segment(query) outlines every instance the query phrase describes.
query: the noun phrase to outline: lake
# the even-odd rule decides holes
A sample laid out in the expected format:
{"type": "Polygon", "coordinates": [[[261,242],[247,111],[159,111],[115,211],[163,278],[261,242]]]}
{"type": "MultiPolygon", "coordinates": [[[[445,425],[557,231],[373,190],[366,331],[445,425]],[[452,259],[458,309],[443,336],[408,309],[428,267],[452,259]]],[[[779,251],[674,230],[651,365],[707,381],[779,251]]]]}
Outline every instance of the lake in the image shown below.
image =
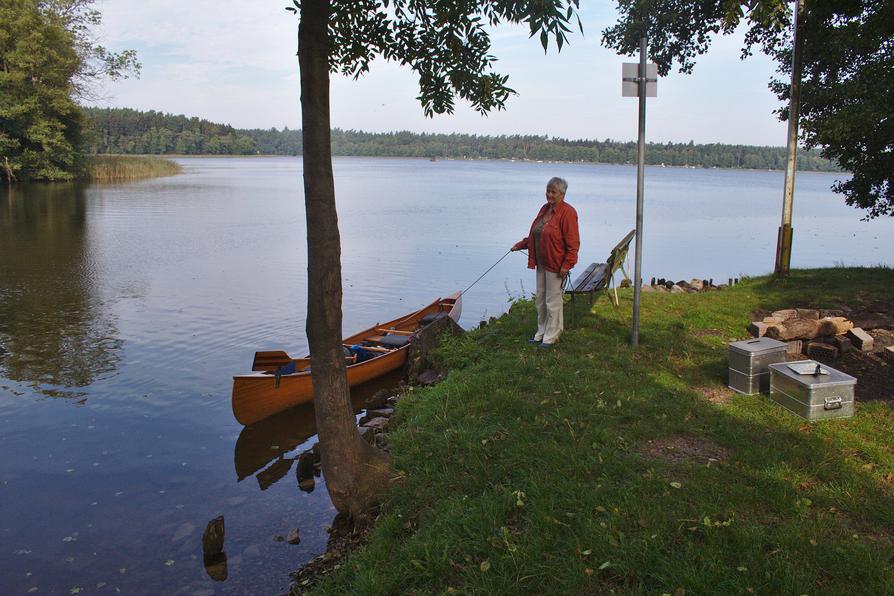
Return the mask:
{"type": "MultiPolygon", "coordinates": [[[[182,175],[129,184],[94,186],[22,186],[5,193],[0,204],[0,450],[0,583],[3,593],[199,593],[282,593],[289,585],[288,572],[325,550],[326,528],[334,514],[321,478],[312,492],[299,491],[292,459],[314,443],[312,418],[306,408],[245,429],[233,419],[229,401],[232,374],[248,371],[256,349],[284,349],[299,356],[305,352],[306,251],[300,159],[296,158],[182,158],[182,175]],[[226,519],[227,578],[212,578],[202,565],[201,534],[207,522],[220,514],[226,519]],[[277,539],[299,527],[302,543],[293,546],[277,539]]],[[[604,260],[612,246],[634,227],[636,169],[631,166],[484,161],[336,158],[335,169],[343,250],[344,330],[349,333],[395,317],[469,285],[523,237],[543,200],[545,182],[555,174],[569,180],[567,199],[581,216],[581,263],[604,260]]],[[[783,181],[782,172],[677,169],[647,167],[643,275],[674,279],[739,277],[769,273],[773,267],[783,181]]],[[[868,222],[828,189],[836,175],[804,172],[796,179],[793,267],[894,264],[894,219],[868,222]]],[[[522,253],[512,253],[464,295],[464,326],[504,312],[510,300],[531,294],[535,282],[522,253]]]]}

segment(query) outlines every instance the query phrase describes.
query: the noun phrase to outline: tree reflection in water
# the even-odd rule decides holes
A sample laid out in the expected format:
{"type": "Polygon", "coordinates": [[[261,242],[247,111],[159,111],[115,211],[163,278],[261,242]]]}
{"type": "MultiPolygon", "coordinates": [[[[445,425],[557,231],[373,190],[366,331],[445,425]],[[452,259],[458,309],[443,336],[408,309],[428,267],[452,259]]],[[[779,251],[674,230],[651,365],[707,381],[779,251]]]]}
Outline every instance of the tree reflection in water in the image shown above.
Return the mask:
{"type": "Polygon", "coordinates": [[[0,376],[31,385],[42,394],[50,396],[79,397],[82,393],[69,389],[86,387],[100,377],[116,370],[122,345],[114,320],[105,307],[99,288],[99,272],[89,252],[87,204],[83,187],[72,184],[24,185],[8,189],[0,210],[0,376]]]}
{"type": "MultiPolygon", "coordinates": [[[[261,490],[265,490],[286,476],[296,461],[316,443],[314,412],[312,404],[306,404],[285,411],[243,428],[235,444],[234,463],[238,482],[254,474],[261,490]]],[[[364,410],[364,402],[379,391],[396,388],[402,379],[402,371],[396,371],[350,390],[355,414],[359,414],[364,410]]],[[[299,464],[297,476],[300,488],[307,492],[313,491],[315,483],[310,483],[306,466],[299,464]]],[[[301,462],[306,465],[308,457],[301,462]]]]}

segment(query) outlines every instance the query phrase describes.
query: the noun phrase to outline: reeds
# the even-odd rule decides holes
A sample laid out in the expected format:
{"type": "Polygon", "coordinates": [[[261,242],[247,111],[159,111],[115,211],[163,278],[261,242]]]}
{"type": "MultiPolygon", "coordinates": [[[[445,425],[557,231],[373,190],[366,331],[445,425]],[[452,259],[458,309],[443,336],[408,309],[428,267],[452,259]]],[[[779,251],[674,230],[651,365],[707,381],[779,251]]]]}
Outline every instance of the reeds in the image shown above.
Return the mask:
{"type": "Polygon", "coordinates": [[[174,175],[182,171],[182,166],[168,159],[154,156],[104,155],[95,155],[88,158],[86,173],[86,178],[89,182],[102,183],[126,181],[174,175]]]}

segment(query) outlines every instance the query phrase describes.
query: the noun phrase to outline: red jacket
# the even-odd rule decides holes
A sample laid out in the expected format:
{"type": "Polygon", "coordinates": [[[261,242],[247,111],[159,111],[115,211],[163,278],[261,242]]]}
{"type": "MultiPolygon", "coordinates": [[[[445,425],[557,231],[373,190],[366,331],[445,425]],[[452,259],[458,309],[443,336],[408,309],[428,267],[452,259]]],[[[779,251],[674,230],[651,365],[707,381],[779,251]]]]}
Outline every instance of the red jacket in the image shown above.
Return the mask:
{"type": "MultiPolygon", "coordinates": [[[[563,201],[556,206],[553,215],[543,228],[538,254],[541,258],[540,265],[549,271],[557,273],[563,270],[569,270],[577,263],[579,246],[580,246],[577,213],[571,205],[563,201]]],[[[549,207],[548,203],[542,207],[532,223],[528,236],[514,245],[513,249],[526,249],[528,253],[528,267],[532,269],[536,268],[533,230],[534,226],[543,215],[549,207]]]]}

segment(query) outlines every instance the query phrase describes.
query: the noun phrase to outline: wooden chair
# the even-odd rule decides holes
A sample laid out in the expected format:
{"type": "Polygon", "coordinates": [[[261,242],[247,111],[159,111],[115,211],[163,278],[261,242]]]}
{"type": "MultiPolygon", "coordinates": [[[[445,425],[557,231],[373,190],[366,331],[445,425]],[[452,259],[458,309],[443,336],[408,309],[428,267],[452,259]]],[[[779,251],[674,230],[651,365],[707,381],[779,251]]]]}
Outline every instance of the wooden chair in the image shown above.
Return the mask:
{"type": "MultiPolygon", "coordinates": [[[[608,292],[610,288],[614,292],[608,295],[616,308],[619,304],[616,286],[614,282],[614,274],[620,269],[626,280],[630,279],[624,267],[624,263],[628,255],[630,243],[637,233],[632,229],[618,244],[613,247],[605,263],[591,263],[566,290],[565,294],[570,294],[573,302],[576,294],[588,294],[591,306],[596,293],[603,290],[608,292]]],[[[575,310],[572,306],[572,316],[575,310]]]]}

